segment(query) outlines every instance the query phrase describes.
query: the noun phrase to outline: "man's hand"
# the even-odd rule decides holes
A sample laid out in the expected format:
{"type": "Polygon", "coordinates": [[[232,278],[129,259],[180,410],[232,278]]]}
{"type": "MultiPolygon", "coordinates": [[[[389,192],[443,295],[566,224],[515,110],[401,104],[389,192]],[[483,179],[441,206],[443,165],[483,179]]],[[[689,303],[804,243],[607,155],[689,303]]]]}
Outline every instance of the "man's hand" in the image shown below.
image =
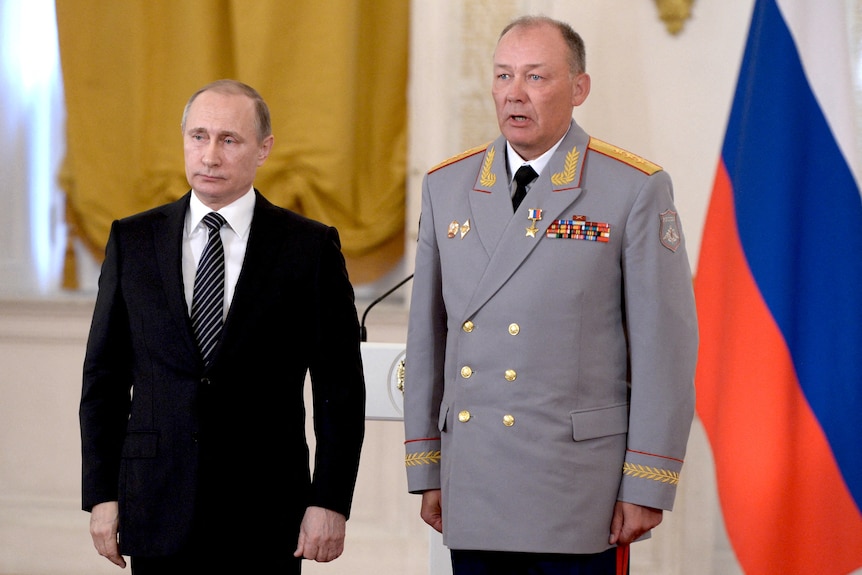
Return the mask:
{"type": "Polygon", "coordinates": [[[610,544],[627,545],[633,542],[646,532],[660,524],[664,515],[662,510],[619,501],[617,501],[614,508],[609,541],[610,544]]]}
{"type": "Polygon", "coordinates": [[[120,567],[125,569],[126,563],[118,548],[118,530],[119,526],[118,501],[109,501],[95,505],[91,511],[89,530],[95,547],[98,553],[120,567]]]}
{"type": "Polygon", "coordinates": [[[422,497],[420,515],[425,522],[441,534],[443,529],[441,499],[441,489],[426,490],[422,493],[422,497]]]}
{"type": "Polygon", "coordinates": [[[301,524],[298,545],[293,556],[320,562],[329,562],[340,556],[343,552],[346,529],[346,517],[340,513],[320,507],[311,506],[307,508],[301,524]]]}

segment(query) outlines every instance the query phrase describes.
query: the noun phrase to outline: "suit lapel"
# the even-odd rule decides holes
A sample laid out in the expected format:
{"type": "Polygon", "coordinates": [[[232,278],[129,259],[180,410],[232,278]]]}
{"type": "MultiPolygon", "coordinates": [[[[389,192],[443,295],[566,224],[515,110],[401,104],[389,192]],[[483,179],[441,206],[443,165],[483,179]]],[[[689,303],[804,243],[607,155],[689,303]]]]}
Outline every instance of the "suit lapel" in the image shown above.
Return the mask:
{"type": "Polygon", "coordinates": [[[581,193],[580,183],[583,163],[589,136],[573,121],[569,131],[549,162],[531,188],[517,212],[513,216],[505,161],[506,149],[505,140],[501,135],[488,150],[474,192],[470,197],[471,209],[476,221],[476,226],[490,260],[476,287],[466,311],[468,316],[473,314],[493,296],[518,269],[527,257],[545,238],[545,232],[550,222],[561,217],[581,193]],[[536,220],[535,227],[539,229],[532,238],[527,232],[527,228],[533,226],[528,214],[530,209],[541,209],[541,220],[536,220]],[[494,177],[484,177],[486,187],[480,186],[487,168],[494,177]],[[492,148],[495,153],[492,160],[487,160],[492,148]]]}
{"type": "Polygon", "coordinates": [[[259,303],[258,291],[270,281],[267,275],[274,262],[285,259],[283,252],[278,258],[272,251],[283,249],[283,245],[272,233],[271,215],[275,206],[255,190],[256,200],[244,258],[222,334],[222,339],[216,350],[216,359],[222,349],[226,348],[238,337],[243,337],[243,323],[256,315],[262,309],[259,303]]]}
{"type": "Polygon", "coordinates": [[[483,246],[489,257],[492,257],[513,217],[509,185],[509,178],[506,167],[506,141],[501,135],[486,150],[473,190],[469,195],[470,210],[474,220],[473,224],[483,246]]]}
{"type": "Polygon", "coordinates": [[[182,273],[182,236],[191,192],[189,192],[177,201],[165,206],[162,212],[163,217],[153,220],[153,238],[156,258],[162,279],[162,284],[171,315],[177,323],[178,333],[184,334],[183,339],[190,352],[199,355],[196,341],[192,329],[185,297],[182,273]]]}

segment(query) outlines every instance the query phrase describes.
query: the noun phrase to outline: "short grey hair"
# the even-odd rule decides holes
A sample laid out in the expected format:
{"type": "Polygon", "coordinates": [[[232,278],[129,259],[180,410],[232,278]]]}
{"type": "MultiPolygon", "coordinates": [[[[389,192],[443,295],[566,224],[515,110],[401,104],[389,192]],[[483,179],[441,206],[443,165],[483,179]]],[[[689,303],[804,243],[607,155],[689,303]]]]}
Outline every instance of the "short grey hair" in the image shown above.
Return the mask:
{"type": "Polygon", "coordinates": [[[185,106],[182,117],[181,126],[183,133],[185,132],[187,118],[191,105],[199,95],[207,91],[213,91],[221,94],[236,95],[244,95],[253,100],[256,113],[255,120],[258,142],[259,143],[272,134],[272,127],[269,109],[263,98],[255,89],[248,85],[232,79],[220,79],[203,86],[191,96],[185,106]]]}
{"type": "Polygon", "coordinates": [[[501,32],[498,41],[508,32],[514,28],[519,27],[534,27],[545,24],[551,25],[559,30],[569,50],[568,60],[572,76],[586,72],[586,60],[585,45],[582,38],[568,23],[545,16],[539,15],[524,15],[510,22],[501,32]]]}

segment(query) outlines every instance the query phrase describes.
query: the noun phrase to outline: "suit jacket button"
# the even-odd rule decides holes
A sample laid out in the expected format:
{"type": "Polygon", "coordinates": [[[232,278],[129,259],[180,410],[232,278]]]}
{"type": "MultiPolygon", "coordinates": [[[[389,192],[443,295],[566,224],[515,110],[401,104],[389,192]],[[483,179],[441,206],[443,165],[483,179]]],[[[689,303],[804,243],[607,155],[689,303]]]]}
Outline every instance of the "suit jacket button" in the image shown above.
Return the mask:
{"type": "Polygon", "coordinates": [[[469,378],[472,376],[473,372],[472,368],[468,366],[463,366],[460,371],[462,378],[469,378]]]}
{"type": "Polygon", "coordinates": [[[508,327],[508,331],[510,335],[518,335],[520,331],[520,326],[516,323],[511,323],[508,327]]]}
{"type": "Polygon", "coordinates": [[[509,414],[505,414],[502,420],[504,426],[509,427],[513,426],[515,422],[515,420],[513,416],[509,414]]]}
{"type": "Polygon", "coordinates": [[[473,330],[475,326],[473,322],[469,320],[468,320],[463,323],[462,327],[463,331],[467,333],[471,333],[473,330]]]}
{"type": "Polygon", "coordinates": [[[515,370],[509,369],[505,371],[505,375],[504,376],[506,380],[510,382],[515,380],[517,376],[517,374],[515,370]]]}
{"type": "Polygon", "coordinates": [[[458,418],[460,422],[467,422],[469,421],[471,417],[471,413],[467,410],[463,410],[458,414],[458,418]]]}
{"type": "Polygon", "coordinates": [[[210,378],[206,377],[202,377],[200,381],[201,383],[202,384],[208,386],[212,384],[212,382],[210,378]]]}

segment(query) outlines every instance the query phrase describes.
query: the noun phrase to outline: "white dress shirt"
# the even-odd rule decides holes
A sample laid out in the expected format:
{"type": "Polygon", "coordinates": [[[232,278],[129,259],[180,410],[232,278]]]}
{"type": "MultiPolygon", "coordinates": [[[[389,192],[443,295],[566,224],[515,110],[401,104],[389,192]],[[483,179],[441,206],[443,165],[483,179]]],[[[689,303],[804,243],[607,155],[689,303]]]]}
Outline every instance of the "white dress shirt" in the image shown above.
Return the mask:
{"type": "MultiPolygon", "coordinates": [[[[225,293],[223,318],[227,315],[244,259],[255,202],[255,195],[252,187],[245,195],[217,211],[226,219],[226,224],[221,228],[220,233],[224,248],[225,260],[225,293]]],[[[189,314],[191,309],[196,271],[209,234],[207,226],[201,222],[203,217],[212,210],[203,204],[193,192],[185,220],[182,250],[182,268],[185,297],[189,314]]]]}

